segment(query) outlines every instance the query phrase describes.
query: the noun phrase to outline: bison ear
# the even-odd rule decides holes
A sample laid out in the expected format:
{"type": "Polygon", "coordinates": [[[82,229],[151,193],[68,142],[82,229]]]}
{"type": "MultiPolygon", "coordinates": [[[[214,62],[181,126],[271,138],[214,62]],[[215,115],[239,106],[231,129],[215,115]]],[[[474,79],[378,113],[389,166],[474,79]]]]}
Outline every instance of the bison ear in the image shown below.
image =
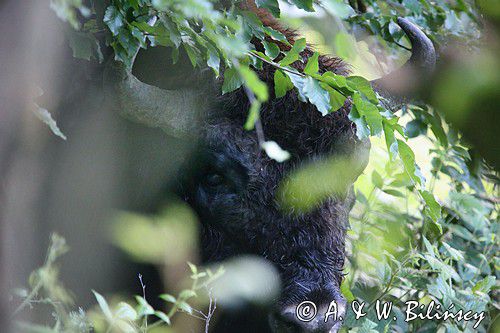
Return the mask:
{"type": "Polygon", "coordinates": [[[403,104],[412,98],[416,98],[419,90],[432,73],[434,69],[436,61],[436,52],[432,42],[419,27],[404,18],[398,18],[397,22],[409,39],[412,46],[410,59],[399,69],[391,73],[371,82],[373,89],[390,102],[388,106],[391,110],[396,110],[403,104]]]}
{"type": "MultiPolygon", "coordinates": [[[[132,68],[128,68],[121,62],[110,60],[106,65],[104,76],[105,86],[108,90],[108,96],[113,98],[113,103],[122,115],[131,120],[148,126],[161,128],[168,131],[172,134],[178,136],[193,134],[193,129],[197,127],[201,117],[205,114],[209,106],[206,97],[199,88],[164,89],[144,83],[132,74],[132,68]]],[[[134,55],[132,63],[136,60],[134,55]]]]}

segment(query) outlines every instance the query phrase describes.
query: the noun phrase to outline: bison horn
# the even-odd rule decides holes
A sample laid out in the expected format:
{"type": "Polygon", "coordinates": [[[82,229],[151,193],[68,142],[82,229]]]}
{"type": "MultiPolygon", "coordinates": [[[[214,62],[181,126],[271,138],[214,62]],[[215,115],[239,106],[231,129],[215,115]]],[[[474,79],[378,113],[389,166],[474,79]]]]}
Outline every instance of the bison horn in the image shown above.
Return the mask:
{"type": "Polygon", "coordinates": [[[424,78],[428,77],[434,69],[436,61],[436,52],[432,41],[415,25],[404,18],[398,18],[397,22],[409,39],[412,45],[411,56],[407,63],[397,70],[391,73],[371,82],[374,89],[384,97],[393,102],[391,108],[394,108],[401,105],[405,100],[402,96],[408,96],[423,83],[424,78]]]}
{"type": "Polygon", "coordinates": [[[194,127],[203,105],[199,91],[191,89],[167,90],[141,82],[138,78],[133,75],[131,68],[127,68],[124,64],[113,60],[106,67],[104,77],[108,87],[111,87],[113,95],[116,99],[115,103],[119,109],[120,114],[129,119],[148,126],[161,128],[166,130],[175,135],[188,134],[190,129],[194,127]]]}

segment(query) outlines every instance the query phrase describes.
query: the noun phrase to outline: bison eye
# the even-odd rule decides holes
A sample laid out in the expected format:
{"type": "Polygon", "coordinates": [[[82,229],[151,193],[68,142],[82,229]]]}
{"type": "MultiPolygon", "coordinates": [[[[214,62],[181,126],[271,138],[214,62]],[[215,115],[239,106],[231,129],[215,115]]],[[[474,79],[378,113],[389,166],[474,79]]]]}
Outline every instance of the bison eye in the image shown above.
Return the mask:
{"type": "Polygon", "coordinates": [[[211,173],[206,175],[205,180],[206,184],[210,186],[216,186],[221,185],[224,181],[224,180],[223,176],[217,173],[211,173]]]}

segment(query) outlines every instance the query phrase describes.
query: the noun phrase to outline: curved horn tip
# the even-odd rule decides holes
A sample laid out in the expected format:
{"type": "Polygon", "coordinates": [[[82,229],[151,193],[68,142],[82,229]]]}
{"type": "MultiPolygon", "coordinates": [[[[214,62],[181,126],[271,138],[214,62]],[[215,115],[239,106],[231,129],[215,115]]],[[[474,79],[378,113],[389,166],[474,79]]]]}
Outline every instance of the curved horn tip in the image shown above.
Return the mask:
{"type": "Polygon", "coordinates": [[[436,52],[434,46],[432,42],[426,34],[416,25],[407,19],[402,17],[397,17],[397,23],[409,38],[412,45],[412,57],[411,61],[416,64],[431,70],[433,69],[436,62],[436,52]]]}
{"type": "Polygon", "coordinates": [[[389,109],[396,110],[412,95],[417,95],[425,81],[434,71],[437,56],[434,46],[432,42],[419,27],[407,19],[399,16],[396,21],[408,38],[411,44],[411,56],[407,63],[397,70],[371,82],[374,89],[380,94],[389,100],[389,109]]]}
{"type": "Polygon", "coordinates": [[[403,17],[398,17],[396,20],[397,24],[403,29],[408,29],[412,26],[414,26],[414,24],[412,23],[407,19],[403,17]]]}

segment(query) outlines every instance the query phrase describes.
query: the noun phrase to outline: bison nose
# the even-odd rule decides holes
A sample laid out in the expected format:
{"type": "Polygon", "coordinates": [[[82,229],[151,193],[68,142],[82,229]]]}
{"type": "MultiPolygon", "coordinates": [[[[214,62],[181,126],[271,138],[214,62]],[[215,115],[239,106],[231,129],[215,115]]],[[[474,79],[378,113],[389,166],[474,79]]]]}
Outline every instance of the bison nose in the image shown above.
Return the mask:
{"type": "Polygon", "coordinates": [[[339,331],[346,312],[346,302],[340,295],[329,301],[315,302],[311,300],[307,300],[297,304],[287,306],[280,311],[278,315],[278,332],[328,333],[335,333],[339,331]]]}

